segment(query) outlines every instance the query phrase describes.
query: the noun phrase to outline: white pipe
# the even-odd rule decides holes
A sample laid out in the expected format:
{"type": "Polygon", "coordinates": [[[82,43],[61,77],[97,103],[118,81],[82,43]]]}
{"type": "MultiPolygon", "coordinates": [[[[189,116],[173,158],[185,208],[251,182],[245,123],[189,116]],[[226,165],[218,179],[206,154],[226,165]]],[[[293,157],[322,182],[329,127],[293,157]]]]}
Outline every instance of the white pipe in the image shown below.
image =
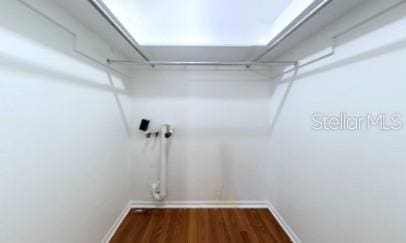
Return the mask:
{"type": "Polygon", "coordinates": [[[152,190],[153,198],[156,200],[163,200],[166,198],[167,194],[167,184],[166,180],[167,174],[168,152],[168,141],[172,135],[173,133],[173,129],[168,125],[162,125],[160,131],[160,153],[159,180],[158,182],[153,184],[152,186],[152,190]]]}
{"type": "Polygon", "coordinates": [[[161,126],[160,138],[161,136],[160,143],[160,195],[162,199],[165,198],[167,193],[166,188],[166,181],[167,161],[167,153],[168,151],[167,146],[167,142],[168,138],[165,137],[166,132],[167,134],[168,129],[168,125],[163,125],[164,126],[161,126]]]}

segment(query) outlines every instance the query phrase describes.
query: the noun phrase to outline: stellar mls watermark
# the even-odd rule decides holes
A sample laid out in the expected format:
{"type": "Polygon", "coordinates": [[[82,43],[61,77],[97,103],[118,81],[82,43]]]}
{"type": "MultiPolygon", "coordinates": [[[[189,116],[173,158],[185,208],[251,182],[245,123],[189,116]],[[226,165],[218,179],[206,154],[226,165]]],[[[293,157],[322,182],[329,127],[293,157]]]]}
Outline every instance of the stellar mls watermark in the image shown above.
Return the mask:
{"type": "Polygon", "coordinates": [[[344,130],[357,131],[375,129],[384,131],[397,130],[401,130],[403,127],[402,116],[398,113],[388,114],[384,113],[374,114],[368,113],[364,115],[350,115],[344,112],[342,112],[337,115],[329,115],[321,113],[314,113],[312,116],[312,129],[317,130],[328,130],[337,131],[344,130]]]}

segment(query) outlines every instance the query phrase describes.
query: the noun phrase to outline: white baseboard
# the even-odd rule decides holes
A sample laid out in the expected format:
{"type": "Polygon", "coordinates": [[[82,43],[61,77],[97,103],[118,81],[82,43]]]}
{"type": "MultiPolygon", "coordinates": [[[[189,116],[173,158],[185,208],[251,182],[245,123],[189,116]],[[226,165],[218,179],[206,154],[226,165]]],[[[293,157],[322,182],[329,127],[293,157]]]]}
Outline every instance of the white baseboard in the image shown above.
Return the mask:
{"type": "Polygon", "coordinates": [[[302,243],[298,237],[282,217],[273,206],[270,202],[266,201],[164,201],[160,202],[156,201],[130,201],[115,221],[113,225],[109,230],[105,237],[103,238],[102,243],[108,243],[111,239],[124,219],[125,217],[132,208],[266,208],[270,211],[286,233],[294,243],[302,243]]]}
{"type": "Polygon", "coordinates": [[[268,208],[278,222],[289,237],[293,242],[294,243],[301,243],[301,241],[294,231],[292,229],[287,223],[284,219],[278,212],[273,205],[269,202],[267,202],[268,206],[268,208]]]}
{"type": "Polygon", "coordinates": [[[268,208],[268,203],[264,201],[130,201],[132,208],[268,208]]]}
{"type": "Polygon", "coordinates": [[[108,231],[104,238],[102,239],[102,243],[106,243],[110,242],[110,241],[117,230],[131,209],[132,208],[131,203],[130,201],[122,211],[108,231]]]}

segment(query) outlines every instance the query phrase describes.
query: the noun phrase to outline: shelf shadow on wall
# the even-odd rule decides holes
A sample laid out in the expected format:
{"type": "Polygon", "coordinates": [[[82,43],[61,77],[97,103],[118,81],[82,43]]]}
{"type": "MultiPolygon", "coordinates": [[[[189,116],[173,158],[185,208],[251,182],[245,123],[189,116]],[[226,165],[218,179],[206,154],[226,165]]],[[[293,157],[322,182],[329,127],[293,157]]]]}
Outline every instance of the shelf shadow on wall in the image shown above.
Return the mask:
{"type": "Polygon", "coordinates": [[[75,39],[77,35],[51,18],[22,1],[8,2],[6,8],[11,7],[15,8],[18,13],[25,16],[21,21],[15,21],[15,13],[2,11],[0,33],[4,48],[0,50],[0,63],[5,70],[10,71],[18,75],[23,74],[35,78],[35,81],[48,82],[57,82],[91,89],[113,94],[116,103],[127,134],[130,137],[130,132],[128,124],[122,104],[120,100],[121,95],[128,96],[128,83],[124,76],[95,60],[82,54],[76,50],[75,39]],[[113,77],[113,73],[118,75],[122,84],[120,87],[114,84],[113,77]]]}
{"type": "MultiPolygon", "coordinates": [[[[340,60],[336,62],[325,65],[297,75],[295,79],[301,79],[333,70],[342,67],[370,59],[401,50],[406,48],[406,40],[402,40],[397,42],[368,51],[357,55],[340,60]]],[[[289,79],[284,82],[290,82],[289,79]]]]}
{"type": "Polygon", "coordinates": [[[276,81],[276,85],[281,85],[286,82],[287,87],[279,104],[277,108],[274,116],[271,122],[270,134],[272,134],[291,90],[295,80],[298,80],[310,77],[314,75],[320,74],[326,72],[352,64],[370,59],[401,50],[406,48],[406,40],[402,40],[397,42],[384,46],[350,57],[319,67],[303,73],[299,73],[299,69],[295,68],[290,77],[281,79],[276,81]]]}
{"type": "MultiPolygon", "coordinates": [[[[294,82],[308,77],[356,63],[360,62],[404,49],[406,48],[406,39],[401,39],[401,40],[342,59],[319,67],[313,68],[309,71],[301,72],[301,68],[295,67],[289,74],[281,75],[276,78],[271,78],[275,81],[275,86],[272,91],[272,97],[273,97],[278,86],[287,85],[287,87],[278,105],[275,113],[271,121],[271,134],[272,134],[291,90],[294,82]]],[[[337,34],[337,38],[333,44],[333,49],[343,45],[386,26],[403,18],[404,18],[406,11],[406,1],[402,1],[371,17],[356,24],[344,31],[337,34]]],[[[327,44],[332,44],[325,41],[327,36],[322,43],[318,43],[300,51],[303,52],[298,55],[297,59],[313,55],[328,47],[327,44]]],[[[275,68],[274,72],[279,73],[283,73],[285,67],[275,68]]],[[[333,55],[326,55],[326,57],[333,58],[333,55]]],[[[309,64],[314,63],[311,60],[309,64]]]]}
{"type": "Polygon", "coordinates": [[[78,77],[75,75],[70,75],[69,73],[61,72],[55,70],[49,69],[44,66],[40,65],[36,65],[36,63],[28,62],[27,61],[5,55],[1,55],[1,50],[0,53],[0,65],[10,71],[11,70],[16,73],[29,74],[37,77],[41,77],[42,80],[46,82],[53,82],[66,83],[71,85],[75,85],[92,89],[95,89],[113,94],[116,103],[119,111],[120,116],[124,126],[127,136],[130,136],[130,129],[119,95],[128,95],[127,88],[126,89],[127,83],[121,80],[124,86],[124,89],[122,89],[115,87],[113,82],[111,73],[106,70],[97,70],[103,73],[107,73],[107,79],[108,83],[107,85],[88,80],[88,79],[78,77]]]}
{"type": "Polygon", "coordinates": [[[10,71],[14,74],[19,75],[25,75],[29,74],[30,79],[43,82],[55,82],[78,86],[86,88],[93,89],[113,94],[122,121],[127,135],[130,136],[130,131],[127,119],[120,99],[120,95],[128,96],[128,83],[120,77],[121,87],[115,87],[111,71],[97,63],[93,63],[89,60],[81,60],[85,58],[80,56],[67,53],[69,50],[62,48],[59,50],[54,47],[45,46],[38,40],[27,37],[16,30],[12,31],[6,28],[0,30],[0,36],[9,41],[13,39],[18,40],[13,44],[29,45],[33,53],[39,53],[43,55],[38,57],[28,54],[25,56],[20,53],[15,53],[9,49],[4,49],[0,50],[0,63],[4,70],[10,71]],[[62,65],[56,65],[55,62],[60,62],[62,65]]]}
{"type": "MultiPolygon", "coordinates": [[[[270,129],[269,133],[271,137],[272,136],[279,119],[280,116],[288,98],[293,86],[294,82],[297,78],[298,70],[298,68],[296,67],[293,72],[292,76],[285,80],[287,81],[284,82],[287,82],[287,86],[277,107],[274,115],[272,119],[271,117],[270,129]]],[[[280,80],[279,82],[279,86],[281,84],[280,80]]],[[[275,95],[275,91],[274,89],[274,93],[275,95]]]]}
{"type": "Polygon", "coordinates": [[[124,110],[119,96],[120,94],[115,87],[113,80],[113,78],[110,72],[107,72],[107,75],[109,83],[111,88],[111,92],[112,92],[117,105],[120,116],[121,119],[125,129],[126,133],[128,137],[131,137],[131,133],[130,128],[127,117],[124,110]]]}
{"type": "Polygon", "coordinates": [[[220,167],[221,173],[219,173],[220,178],[219,179],[220,185],[218,185],[218,191],[216,196],[216,200],[223,201],[238,201],[238,196],[236,193],[235,184],[234,186],[233,179],[236,177],[233,175],[234,169],[234,164],[235,162],[232,155],[234,154],[230,150],[230,145],[226,144],[222,144],[219,148],[219,153],[221,166],[220,167]]]}
{"type": "MultiPolygon", "coordinates": [[[[406,15],[406,1],[401,1],[369,17],[367,17],[363,20],[355,24],[354,23],[346,24],[350,26],[346,29],[334,34],[330,34],[334,37],[328,36],[324,36],[322,40],[312,40],[313,45],[306,45],[306,48],[301,48],[296,58],[298,60],[311,56],[331,46],[339,52],[339,47],[357,40],[361,37],[379,30],[397,21],[402,21],[406,15]],[[331,43],[332,40],[335,43],[331,43]]],[[[403,49],[406,47],[406,39],[403,38],[397,41],[346,58],[335,62],[330,63],[303,73],[297,74],[297,80],[321,73],[329,71],[352,64],[366,60],[403,49]]],[[[331,54],[331,58],[335,57],[331,54]]],[[[285,82],[289,82],[289,80],[285,80],[285,82]]],[[[280,79],[284,79],[281,76],[280,79]]]]}
{"type": "Polygon", "coordinates": [[[27,62],[13,57],[2,55],[0,51],[0,63],[3,68],[7,68],[8,70],[12,70],[18,73],[29,73],[40,78],[45,76],[51,78],[53,82],[67,83],[69,84],[76,85],[108,92],[114,92],[118,94],[127,94],[126,90],[115,88],[109,85],[100,84],[89,80],[80,78],[74,75],[70,75],[66,73],[57,71],[43,67],[34,63],[27,62]]]}

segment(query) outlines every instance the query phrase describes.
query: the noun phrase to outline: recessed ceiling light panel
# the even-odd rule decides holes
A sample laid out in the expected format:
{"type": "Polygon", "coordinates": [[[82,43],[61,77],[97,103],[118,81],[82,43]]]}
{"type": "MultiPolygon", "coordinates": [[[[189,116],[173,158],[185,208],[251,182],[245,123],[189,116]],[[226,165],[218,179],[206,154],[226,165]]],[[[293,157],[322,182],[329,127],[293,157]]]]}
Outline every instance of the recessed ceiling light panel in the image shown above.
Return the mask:
{"type": "Polygon", "coordinates": [[[315,1],[313,0],[215,0],[174,0],[170,1],[162,0],[101,0],[140,45],[149,46],[265,46],[308,7],[315,1]]]}

